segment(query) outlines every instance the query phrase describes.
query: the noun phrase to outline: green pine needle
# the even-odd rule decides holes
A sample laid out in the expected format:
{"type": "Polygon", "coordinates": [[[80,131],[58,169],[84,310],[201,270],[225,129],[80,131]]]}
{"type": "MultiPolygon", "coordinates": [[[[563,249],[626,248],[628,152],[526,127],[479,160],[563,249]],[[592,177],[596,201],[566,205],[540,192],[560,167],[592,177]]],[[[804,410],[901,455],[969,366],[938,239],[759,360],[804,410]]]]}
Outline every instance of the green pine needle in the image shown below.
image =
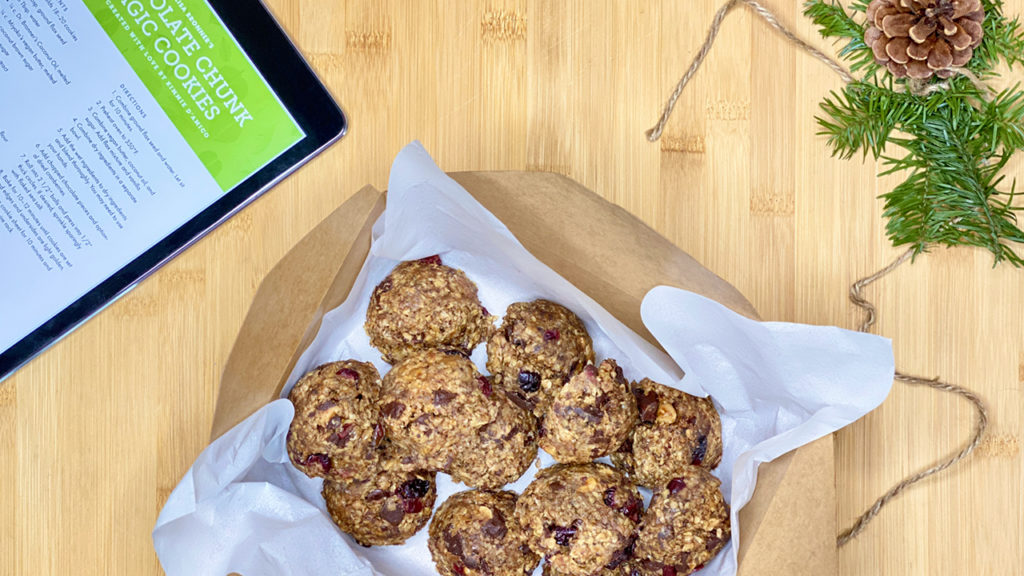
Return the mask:
{"type": "MultiPolygon", "coordinates": [[[[869,0],[850,0],[847,10],[835,0],[808,0],[804,12],[819,27],[823,36],[837,40],[840,55],[862,79],[831,93],[821,103],[823,115],[816,119],[835,156],[847,159],[858,153],[881,160],[885,168],[881,175],[906,173],[906,180],[884,195],[887,234],[896,246],[912,246],[918,254],[931,245],[976,246],[991,251],[997,263],[1004,261],[1024,267],[1024,259],[1011,246],[1024,243],[1024,234],[1015,218],[1022,207],[1014,205],[1015,182],[1007,187],[1001,172],[1015,152],[1024,148],[1024,94],[1019,85],[995,95],[988,94],[963,75],[948,79],[948,88],[920,96],[907,91],[907,80],[895,79],[875,62],[873,52],[863,41],[865,12],[869,0]]],[[[1005,18],[999,0],[981,0],[986,13],[983,41],[966,67],[983,78],[994,76],[994,67],[1001,61],[1011,66],[1024,63],[1024,38],[1019,20],[1005,18]]]]}
{"type": "Polygon", "coordinates": [[[983,24],[984,37],[981,45],[975,50],[975,54],[968,66],[972,71],[984,73],[989,72],[1002,58],[1011,67],[1024,61],[1024,40],[1022,36],[1018,19],[1009,20],[1002,13],[1002,3],[989,0],[980,0],[986,13],[986,18],[983,24]]]}
{"type": "MultiPolygon", "coordinates": [[[[863,41],[863,27],[845,12],[843,7],[835,3],[822,1],[815,1],[805,4],[805,14],[820,28],[823,36],[835,38],[839,41],[845,41],[845,45],[840,48],[839,55],[850,62],[850,69],[854,72],[864,71],[872,76],[879,68],[874,59],[872,51],[863,41]]],[[[867,3],[862,0],[854,0],[851,6],[854,10],[862,12],[866,7],[867,3]]]]}

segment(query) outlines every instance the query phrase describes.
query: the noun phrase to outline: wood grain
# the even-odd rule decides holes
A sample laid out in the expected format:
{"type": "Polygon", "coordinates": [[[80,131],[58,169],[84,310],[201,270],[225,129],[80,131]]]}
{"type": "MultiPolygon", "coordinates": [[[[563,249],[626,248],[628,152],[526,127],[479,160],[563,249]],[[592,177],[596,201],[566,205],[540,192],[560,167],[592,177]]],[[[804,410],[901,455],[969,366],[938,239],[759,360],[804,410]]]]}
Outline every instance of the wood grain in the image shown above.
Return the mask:
{"type": "MultiPolygon", "coordinates": [[[[845,296],[849,283],[899,254],[885,240],[879,195],[897,180],[875,178],[876,164],[832,159],[814,125],[817,102],[840,83],[821,63],[799,54],[745,13],[736,13],[724,24],[718,45],[685,94],[661,144],[650,144],[642,137],[699,43],[718,3],[712,0],[620,2],[603,1],[469,0],[448,3],[389,0],[270,0],[270,5],[352,117],[347,138],[0,386],[0,575],[160,574],[149,534],[164,499],[208,440],[220,372],[257,285],[279,258],[333,208],[367,183],[385,189],[391,158],[408,141],[420,138],[445,170],[533,169],[563,173],[629,210],[741,290],[765,318],[854,327],[857,319],[845,296]]],[[[972,462],[910,491],[884,511],[864,535],[840,552],[840,575],[1017,574],[1024,563],[1024,473],[1020,437],[1024,432],[1024,273],[1004,266],[993,270],[987,252],[939,249],[879,283],[868,292],[880,308],[879,332],[893,339],[898,365],[907,372],[937,375],[980,391],[992,406],[993,433],[972,462]]],[[[968,436],[973,416],[968,406],[952,397],[897,384],[881,408],[836,436],[838,523],[844,526],[890,484],[953,450],[968,436]]],[[[767,0],[800,34],[826,50],[794,0],[767,0]]],[[[1024,12],[1024,0],[1007,0],[1007,13],[1024,12]]]]}

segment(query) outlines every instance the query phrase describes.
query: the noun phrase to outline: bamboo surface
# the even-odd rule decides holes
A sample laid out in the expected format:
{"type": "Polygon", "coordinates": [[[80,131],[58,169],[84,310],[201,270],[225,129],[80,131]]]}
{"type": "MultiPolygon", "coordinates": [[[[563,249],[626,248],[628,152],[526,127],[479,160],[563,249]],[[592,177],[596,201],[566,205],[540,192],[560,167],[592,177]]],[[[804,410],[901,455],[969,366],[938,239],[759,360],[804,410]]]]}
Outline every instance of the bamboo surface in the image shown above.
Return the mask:
{"type": "MultiPolygon", "coordinates": [[[[683,96],[661,143],[649,144],[643,135],[700,43],[718,3],[713,0],[643,2],[502,0],[443,2],[367,0],[269,0],[269,4],[351,117],[349,136],[0,386],[0,575],[144,575],[161,573],[149,536],[162,503],[209,438],[219,376],[256,287],[269,268],[326,214],[365,184],[386,188],[390,161],[402,145],[419,138],[445,170],[544,170],[565,174],[632,212],[742,291],[766,319],[854,327],[859,321],[846,295],[851,281],[880,267],[900,253],[886,241],[878,196],[898,180],[875,178],[875,163],[832,159],[814,121],[820,98],[841,85],[831,70],[797,51],[741,9],[725,22],[718,44],[683,96]]],[[[857,540],[839,552],[839,575],[1020,574],[1024,565],[1024,470],[1019,439],[1024,427],[1024,272],[1004,266],[994,269],[988,252],[938,249],[867,290],[880,309],[878,332],[893,339],[898,367],[907,372],[944,378],[979,391],[991,405],[992,433],[972,461],[915,488],[891,504],[857,540]]],[[[883,407],[836,435],[837,519],[844,527],[892,483],[955,450],[968,437],[974,413],[957,398],[896,383],[883,407]]],[[[802,36],[827,50],[795,0],[764,0],[802,36]]],[[[1024,12],[1024,0],[1007,0],[1007,13],[1024,12]]]]}

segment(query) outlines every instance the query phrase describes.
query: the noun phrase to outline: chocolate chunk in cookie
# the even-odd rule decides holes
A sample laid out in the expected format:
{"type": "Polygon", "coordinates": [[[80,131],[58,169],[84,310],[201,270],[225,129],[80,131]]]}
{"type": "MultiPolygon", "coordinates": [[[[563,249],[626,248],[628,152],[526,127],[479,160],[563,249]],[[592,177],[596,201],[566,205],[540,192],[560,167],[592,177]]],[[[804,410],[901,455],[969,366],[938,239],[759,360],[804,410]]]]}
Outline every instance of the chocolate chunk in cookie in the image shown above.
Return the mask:
{"type": "Polygon", "coordinates": [[[465,436],[461,450],[453,462],[449,472],[455,480],[472,487],[495,489],[519,479],[537,456],[537,423],[532,414],[516,406],[503,396],[494,395],[490,398],[497,408],[494,419],[486,425],[465,436]]]}
{"type": "Polygon", "coordinates": [[[471,361],[460,355],[451,355],[435,350],[426,350],[413,355],[400,362],[385,376],[379,406],[388,438],[404,451],[418,455],[421,464],[428,469],[451,473],[454,479],[473,487],[496,488],[515,480],[526,470],[536,456],[536,424],[533,417],[493,391],[487,379],[478,373],[471,361]]]}
{"type": "Polygon", "coordinates": [[[422,471],[410,472],[384,470],[372,478],[353,482],[325,482],[322,491],[331,518],[340,529],[349,534],[360,544],[364,546],[400,544],[421,529],[430,519],[436,496],[435,473],[422,471]]]}

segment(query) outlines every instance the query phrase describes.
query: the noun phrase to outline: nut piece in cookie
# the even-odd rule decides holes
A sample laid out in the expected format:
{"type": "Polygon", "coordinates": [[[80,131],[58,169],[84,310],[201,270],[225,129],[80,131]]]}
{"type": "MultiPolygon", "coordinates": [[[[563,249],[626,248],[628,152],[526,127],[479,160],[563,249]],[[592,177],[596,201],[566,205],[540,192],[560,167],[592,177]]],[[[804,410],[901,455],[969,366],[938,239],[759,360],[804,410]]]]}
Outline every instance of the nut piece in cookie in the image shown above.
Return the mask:
{"type": "Polygon", "coordinates": [[[435,475],[432,471],[407,472],[386,470],[369,479],[346,483],[329,481],[324,483],[322,493],[332,520],[343,531],[349,534],[360,544],[364,546],[400,544],[421,529],[429,521],[436,496],[435,475]]]}
{"type": "MultiPolygon", "coordinates": [[[[495,489],[519,479],[537,457],[537,423],[532,414],[519,408],[502,395],[490,393],[490,401],[497,407],[494,420],[465,436],[462,448],[455,458],[449,471],[453,479],[472,487],[495,489]]],[[[478,381],[482,390],[492,390],[486,377],[479,376],[478,381]]]]}
{"type": "Polygon", "coordinates": [[[531,549],[545,557],[552,570],[564,576],[591,576],[606,567],[616,567],[628,559],[642,513],[643,503],[638,490],[618,470],[600,463],[592,462],[581,464],[561,464],[542,470],[518,499],[515,516],[526,535],[526,541],[531,549]]]}
{"type": "Polygon", "coordinates": [[[487,343],[487,367],[496,386],[521,407],[531,410],[539,417],[543,415],[555,391],[572,376],[580,371],[585,365],[594,361],[592,342],[582,322],[573,312],[558,304],[543,299],[530,302],[515,303],[509,306],[500,328],[493,333],[487,343]]]}
{"type": "Polygon", "coordinates": [[[307,476],[341,480],[367,477],[376,472],[376,458],[375,449],[382,440],[383,430],[379,425],[375,403],[380,392],[381,380],[373,364],[349,360],[322,365],[307,374],[296,383],[289,395],[295,413],[287,435],[286,446],[291,462],[307,476]]]}
{"type": "Polygon", "coordinates": [[[455,479],[474,487],[497,488],[518,478],[528,467],[536,455],[536,425],[533,418],[499,394],[495,394],[490,383],[466,357],[428,349],[411,356],[398,363],[385,377],[379,407],[387,436],[398,448],[416,455],[424,468],[451,473],[455,479]]]}
{"type": "Polygon", "coordinates": [[[541,559],[525,544],[525,537],[514,517],[515,506],[517,497],[515,493],[472,490],[451,495],[439,508],[429,529],[428,546],[439,574],[446,576],[524,576],[532,573],[541,559]]]}
{"type": "Polygon", "coordinates": [[[598,367],[588,365],[558,390],[544,417],[539,445],[559,462],[584,462],[610,454],[624,443],[637,420],[636,402],[621,371],[614,360],[607,359],[598,367]]]}
{"type": "Polygon", "coordinates": [[[370,299],[365,326],[371,345],[380,350],[385,361],[394,363],[419,350],[437,348],[467,355],[491,332],[493,319],[479,301],[476,286],[462,271],[443,265],[439,256],[432,256],[421,260],[402,262],[374,289],[370,299]]]}
{"type": "Polygon", "coordinates": [[[722,433],[720,417],[710,398],[699,398],[670,387],[645,379],[632,387],[639,413],[639,422],[632,432],[631,439],[610,456],[614,465],[622,469],[639,485],[654,488],[667,482],[688,466],[700,466],[710,470],[718,467],[722,457],[722,433]]]}
{"type": "Polygon", "coordinates": [[[682,576],[697,570],[714,557],[726,544],[731,537],[729,510],[720,490],[720,481],[703,468],[689,465],[679,475],[655,490],[651,504],[643,518],[636,543],[634,564],[639,570],[640,576],[660,576],[667,573],[682,576]]]}

